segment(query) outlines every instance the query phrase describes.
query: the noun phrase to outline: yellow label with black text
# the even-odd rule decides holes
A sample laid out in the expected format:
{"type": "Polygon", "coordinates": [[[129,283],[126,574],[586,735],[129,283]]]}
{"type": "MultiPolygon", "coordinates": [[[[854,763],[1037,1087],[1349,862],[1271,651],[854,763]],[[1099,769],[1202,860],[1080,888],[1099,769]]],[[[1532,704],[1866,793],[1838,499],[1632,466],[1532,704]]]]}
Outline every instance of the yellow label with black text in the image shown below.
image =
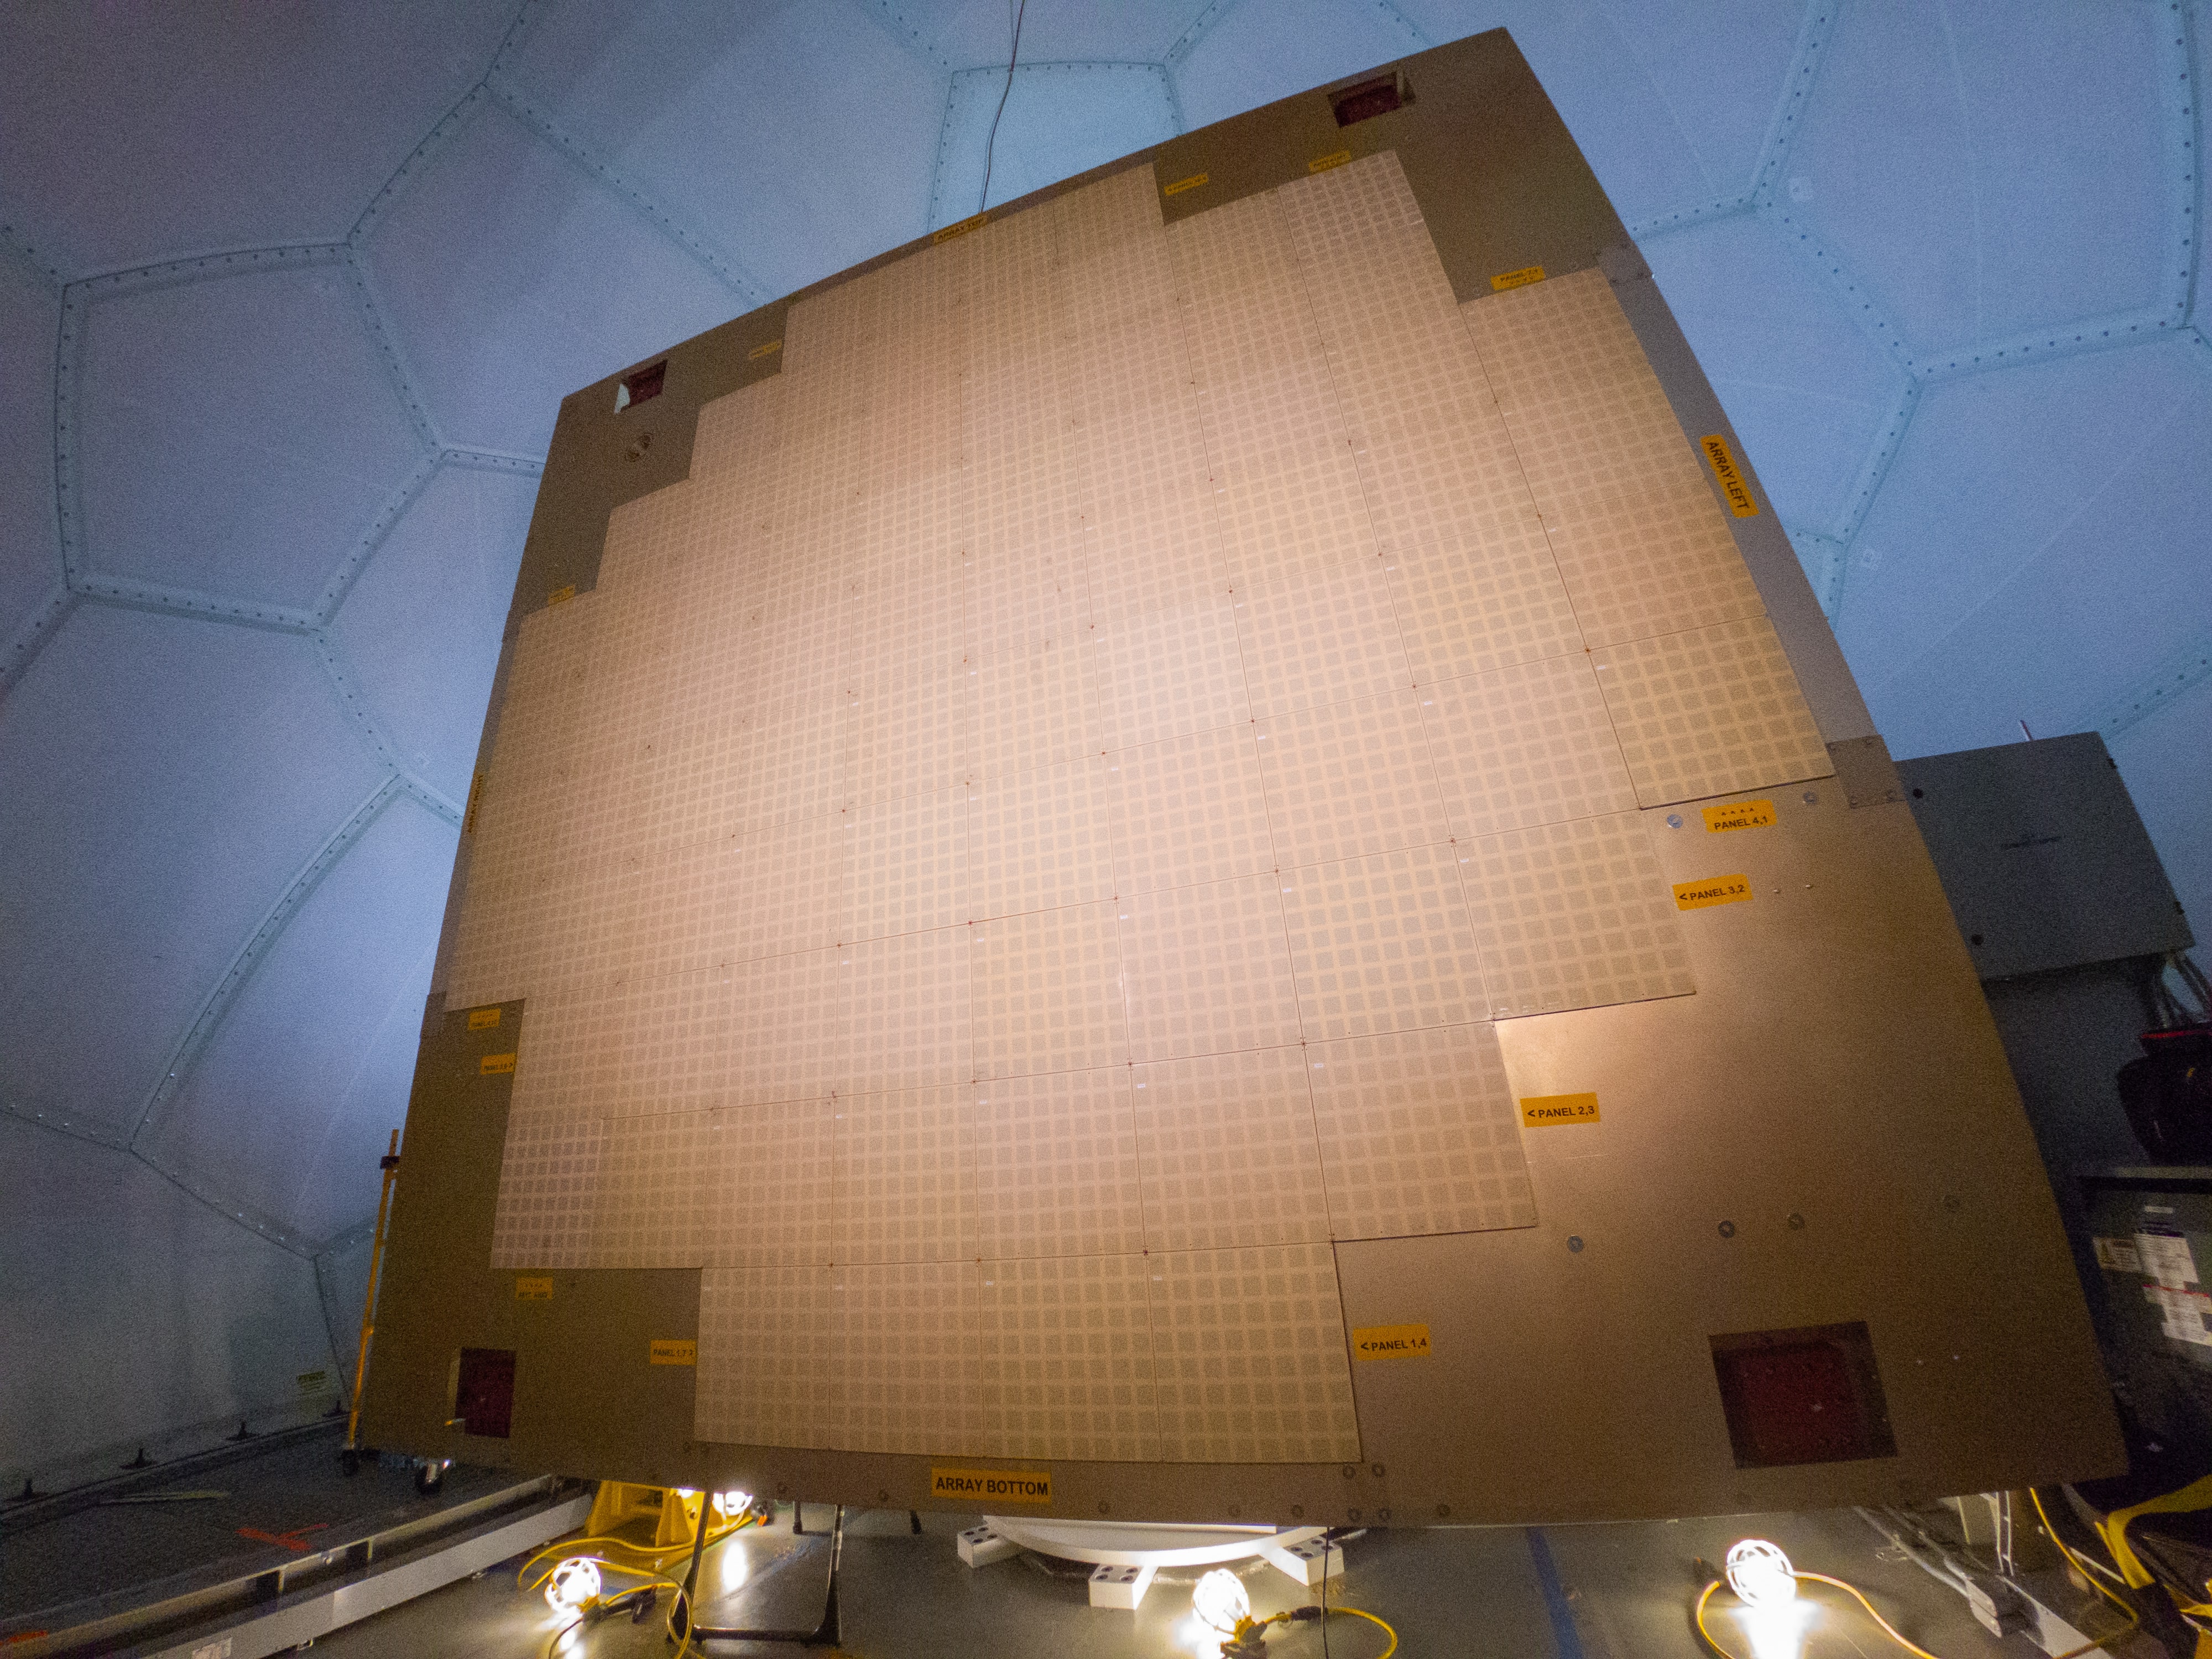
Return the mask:
{"type": "Polygon", "coordinates": [[[1210,175],[1205,173],[1199,173],[1168,184],[1163,187],[1163,195],[1171,197],[1203,186],[1210,181],[1210,175]]]}
{"type": "Polygon", "coordinates": [[[479,1059],[479,1075],[501,1075],[513,1073],[516,1067],[517,1054],[510,1052],[503,1054],[483,1055],[479,1059]]]}
{"type": "Polygon", "coordinates": [[[501,1023],[501,1011],[498,1006],[470,1010],[467,1018],[467,1030],[480,1030],[496,1027],[501,1023]]]}
{"type": "Polygon", "coordinates": [[[988,213],[979,213],[966,219],[945,227],[933,234],[933,243],[942,243],[978,229],[988,221],[988,213]]]}
{"type": "Polygon", "coordinates": [[[1594,1092],[1542,1097],[1523,1097],[1519,1102],[1523,1124],[1527,1127],[1553,1127],[1598,1123],[1601,1120],[1598,1097],[1594,1092]]]}
{"type": "Polygon", "coordinates": [[[1309,173],[1316,173],[1346,164],[1352,159],[1352,153],[1347,149],[1314,158],[1309,161],[1309,173]]]}
{"type": "Polygon", "coordinates": [[[1673,884],[1673,892],[1678,908],[1684,911],[1751,900],[1754,895],[1747,877],[1741,874],[1732,874],[1705,880],[1673,884]]]}
{"type": "Polygon", "coordinates": [[[555,1281],[551,1277],[530,1277],[518,1276],[515,1281],[515,1296],[518,1300],[544,1301],[554,1298],[555,1281]]]}
{"type": "Polygon", "coordinates": [[[1701,447],[1735,517],[1757,516],[1759,509],[1751,494],[1747,481],[1737,465],[1724,439],[1720,434],[1708,434],[1701,439],[1701,447]]]}
{"type": "Polygon", "coordinates": [[[696,1340],[654,1339],[649,1344],[650,1364],[657,1365],[696,1366],[697,1358],[697,1344],[696,1340]]]}
{"type": "Polygon", "coordinates": [[[1053,1500],[1049,1472],[988,1470],[932,1468],[932,1497],[1040,1504],[1049,1504],[1053,1500]]]}
{"type": "Polygon", "coordinates": [[[1710,833],[1771,826],[1777,821],[1772,802],[1767,799],[1702,808],[1702,816],[1710,833]]]}
{"type": "Polygon", "coordinates": [[[1504,291],[1541,282],[1547,275],[1541,265],[1534,265],[1492,276],[1491,280],[1493,291],[1504,291]]]}
{"type": "Polygon", "coordinates": [[[783,342],[779,338],[763,343],[752,349],[748,355],[749,361],[756,361],[780,351],[783,342]]]}
{"type": "Polygon", "coordinates": [[[1355,1328],[1352,1334],[1352,1353],[1357,1360],[1369,1360],[1430,1356],[1431,1349],[1429,1329],[1425,1324],[1405,1324],[1355,1328]]]}
{"type": "Polygon", "coordinates": [[[573,599],[577,591],[574,584],[570,584],[548,592],[547,602],[549,606],[560,605],[573,599]]]}

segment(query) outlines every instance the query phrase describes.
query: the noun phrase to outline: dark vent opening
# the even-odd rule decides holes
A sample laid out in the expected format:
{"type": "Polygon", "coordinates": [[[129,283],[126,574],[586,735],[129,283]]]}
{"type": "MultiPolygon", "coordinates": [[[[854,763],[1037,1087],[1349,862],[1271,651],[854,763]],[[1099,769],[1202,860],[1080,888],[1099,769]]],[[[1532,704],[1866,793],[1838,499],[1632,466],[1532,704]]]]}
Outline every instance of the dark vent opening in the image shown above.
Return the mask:
{"type": "Polygon", "coordinates": [[[1860,1323],[1736,1334],[1710,1338],[1723,1405],[1736,1463],[1744,1468],[1842,1462],[1895,1455],[1895,1449],[1867,1326],[1860,1323]]]}
{"type": "Polygon", "coordinates": [[[1412,100],[1410,90],[1395,74],[1364,82],[1329,94],[1338,126],[1345,128],[1371,118],[1397,110],[1412,100]]]}
{"type": "Polygon", "coordinates": [[[616,403],[617,413],[635,404],[649,400],[659,396],[664,388],[667,363],[665,359],[623,377],[618,385],[616,403]]]}
{"type": "Polygon", "coordinates": [[[464,1347],[460,1352],[455,1413],[468,1435],[478,1437],[504,1438],[510,1437],[516,1354],[514,1351],[464,1347]]]}

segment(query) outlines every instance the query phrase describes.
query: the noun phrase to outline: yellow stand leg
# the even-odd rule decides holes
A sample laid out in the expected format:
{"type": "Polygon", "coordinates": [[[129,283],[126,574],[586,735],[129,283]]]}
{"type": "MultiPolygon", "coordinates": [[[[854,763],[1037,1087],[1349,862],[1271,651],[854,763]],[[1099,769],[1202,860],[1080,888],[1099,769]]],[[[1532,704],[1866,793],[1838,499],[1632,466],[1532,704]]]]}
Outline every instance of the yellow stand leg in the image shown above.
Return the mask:
{"type": "Polygon", "coordinates": [[[356,1367],[345,1448],[349,1452],[357,1449],[362,1395],[373,1334],[380,1264],[391,1202],[399,1163],[399,1130],[391,1132],[389,1150],[380,1163],[383,1172],[382,1188],[372,1242],[372,1249],[357,1354],[356,1367]]]}

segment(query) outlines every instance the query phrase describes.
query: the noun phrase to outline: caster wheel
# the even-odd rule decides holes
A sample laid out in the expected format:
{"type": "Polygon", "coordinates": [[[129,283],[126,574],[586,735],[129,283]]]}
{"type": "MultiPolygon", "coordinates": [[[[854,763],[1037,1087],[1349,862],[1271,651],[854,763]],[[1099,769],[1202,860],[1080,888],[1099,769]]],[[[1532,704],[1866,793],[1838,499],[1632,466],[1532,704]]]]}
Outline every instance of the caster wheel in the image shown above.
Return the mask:
{"type": "Polygon", "coordinates": [[[349,1479],[358,1475],[361,1465],[360,1455],[357,1450],[350,1448],[342,1450],[339,1460],[342,1474],[349,1479]]]}
{"type": "Polygon", "coordinates": [[[445,1471],[441,1463],[429,1463],[419,1466],[416,1472],[414,1482],[416,1492],[424,1496],[434,1496],[442,1487],[445,1471]]]}

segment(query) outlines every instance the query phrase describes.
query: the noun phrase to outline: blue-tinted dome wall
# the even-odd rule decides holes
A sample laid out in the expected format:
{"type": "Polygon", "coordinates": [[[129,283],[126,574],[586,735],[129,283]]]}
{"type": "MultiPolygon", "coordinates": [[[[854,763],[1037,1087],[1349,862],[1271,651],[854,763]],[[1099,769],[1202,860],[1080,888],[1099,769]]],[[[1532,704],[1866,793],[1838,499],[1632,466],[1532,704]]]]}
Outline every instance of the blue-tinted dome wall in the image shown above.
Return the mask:
{"type": "Polygon", "coordinates": [[[1912,755],[2092,728],[2104,732],[2187,904],[2212,912],[2212,350],[2199,304],[2201,7],[2165,0],[1030,0],[1010,88],[1004,0],[791,0],[788,3],[441,3],[271,11],[14,5],[0,16],[0,1329],[36,1338],[0,1345],[0,1483],[96,1465],[118,1448],[321,1409],[351,1351],[380,1152],[399,1122],[480,721],[541,461],[561,396],[669,343],[976,210],[1000,94],[989,191],[1002,201],[1164,137],[1480,28],[1510,27],[1643,246],[1762,474],[1894,751],[1912,755]]]}

